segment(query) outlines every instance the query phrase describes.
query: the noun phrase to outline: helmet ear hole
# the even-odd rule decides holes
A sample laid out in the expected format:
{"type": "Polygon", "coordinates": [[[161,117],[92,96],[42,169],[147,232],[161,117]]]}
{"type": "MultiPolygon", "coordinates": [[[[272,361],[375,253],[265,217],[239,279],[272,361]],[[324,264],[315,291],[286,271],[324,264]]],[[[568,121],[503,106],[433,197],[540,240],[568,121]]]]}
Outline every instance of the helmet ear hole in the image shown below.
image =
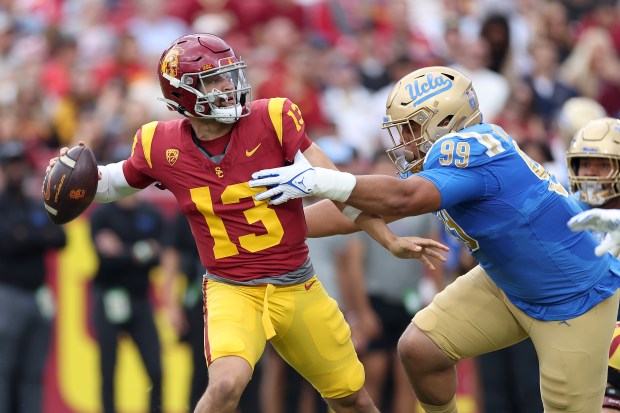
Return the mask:
{"type": "Polygon", "coordinates": [[[442,121],[438,123],[438,127],[445,127],[449,125],[453,118],[453,115],[447,115],[442,121]]]}
{"type": "Polygon", "coordinates": [[[178,99],[181,99],[182,97],[182,95],[178,92],[171,92],[172,95],[178,99]]]}

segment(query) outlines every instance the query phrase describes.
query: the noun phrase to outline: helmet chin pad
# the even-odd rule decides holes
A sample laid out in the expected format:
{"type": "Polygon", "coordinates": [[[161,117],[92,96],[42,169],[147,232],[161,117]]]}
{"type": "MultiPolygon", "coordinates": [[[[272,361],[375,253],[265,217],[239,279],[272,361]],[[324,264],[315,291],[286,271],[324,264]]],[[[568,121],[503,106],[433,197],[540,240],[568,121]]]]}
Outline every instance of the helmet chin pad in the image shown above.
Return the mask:
{"type": "Polygon", "coordinates": [[[409,162],[413,162],[415,159],[415,155],[413,151],[407,150],[403,150],[404,156],[406,161],[409,162]]]}
{"type": "Polygon", "coordinates": [[[211,105],[211,117],[215,119],[218,122],[227,124],[231,124],[236,122],[241,116],[243,110],[243,106],[241,104],[237,104],[233,106],[223,107],[218,107],[211,105]]]}

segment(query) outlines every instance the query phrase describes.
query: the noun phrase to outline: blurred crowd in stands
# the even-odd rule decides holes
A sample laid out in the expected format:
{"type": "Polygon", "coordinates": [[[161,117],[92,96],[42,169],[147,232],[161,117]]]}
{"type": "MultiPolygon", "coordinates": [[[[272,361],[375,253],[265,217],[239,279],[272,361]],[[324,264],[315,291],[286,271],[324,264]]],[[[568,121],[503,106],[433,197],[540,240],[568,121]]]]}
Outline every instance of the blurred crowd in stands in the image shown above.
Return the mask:
{"type": "Polygon", "coordinates": [[[160,94],[155,73],[158,56],[173,39],[190,32],[210,32],[225,38],[248,64],[248,74],[255,98],[287,96],[300,106],[312,139],[331,134],[354,147],[367,160],[382,144],[381,123],[385,98],[394,79],[423,65],[452,65],[471,77],[478,92],[485,120],[505,126],[519,142],[534,141],[550,147],[556,160],[563,158],[563,145],[555,140],[558,136],[558,111],[567,99],[580,95],[597,100],[611,117],[620,112],[620,21],[616,0],[448,0],[429,2],[418,0],[176,0],[172,2],[161,0],[4,0],[0,6],[0,102],[0,143],[19,138],[27,142],[35,162],[48,158],[46,151],[85,140],[95,151],[101,163],[115,158],[115,152],[130,144],[137,127],[153,119],[177,117],[155,98],[160,94]]]}

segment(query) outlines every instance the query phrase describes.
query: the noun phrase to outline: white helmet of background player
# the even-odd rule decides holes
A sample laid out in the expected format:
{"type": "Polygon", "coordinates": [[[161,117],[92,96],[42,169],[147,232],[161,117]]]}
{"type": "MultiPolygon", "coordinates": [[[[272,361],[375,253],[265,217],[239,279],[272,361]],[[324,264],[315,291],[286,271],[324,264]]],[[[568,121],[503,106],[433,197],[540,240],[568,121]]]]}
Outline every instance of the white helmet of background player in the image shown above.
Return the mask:
{"type": "Polygon", "coordinates": [[[568,147],[576,133],[590,121],[596,119],[602,118],[608,116],[602,105],[595,100],[587,97],[580,96],[569,99],[564,103],[557,117],[557,122],[558,130],[567,148],[568,147]]]}
{"type": "Polygon", "coordinates": [[[388,97],[386,104],[386,116],[383,123],[383,128],[388,130],[394,146],[386,151],[400,173],[415,172],[421,171],[424,158],[433,143],[442,136],[482,122],[478,100],[470,79],[456,70],[446,67],[425,67],[417,70],[403,77],[394,87],[388,97]],[[411,122],[419,124],[422,130],[415,135],[411,122]]]}
{"type": "Polygon", "coordinates": [[[580,201],[596,206],[602,205],[611,199],[620,196],[620,120],[613,118],[606,117],[600,119],[592,120],[576,133],[567,152],[567,158],[569,182],[572,193],[578,195],[580,201]],[[602,158],[608,160],[611,167],[609,173],[605,176],[589,175],[579,176],[579,161],[584,158],[602,158]]]}

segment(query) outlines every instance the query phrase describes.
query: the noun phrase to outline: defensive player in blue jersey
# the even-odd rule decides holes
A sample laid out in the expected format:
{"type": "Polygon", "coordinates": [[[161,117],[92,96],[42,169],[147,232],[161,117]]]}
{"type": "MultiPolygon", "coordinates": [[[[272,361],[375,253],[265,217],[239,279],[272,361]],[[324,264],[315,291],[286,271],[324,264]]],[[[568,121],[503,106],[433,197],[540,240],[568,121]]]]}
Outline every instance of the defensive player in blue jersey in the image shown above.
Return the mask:
{"type": "MultiPolygon", "coordinates": [[[[600,410],[605,387],[609,345],[615,325],[620,281],[620,263],[608,255],[597,257],[594,253],[596,239],[589,232],[572,232],[565,223],[582,210],[556,179],[521,151],[510,135],[496,125],[483,123],[476,94],[469,79],[458,71],[445,67],[428,67],[414,71],[400,80],[389,95],[383,127],[389,131],[395,144],[387,152],[404,179],[386,176],[358,176],[311,167],[300,155],[292,166],[256,172],[250,186],[270,187],[254,198],[277,204],[293,198],[312,195],[345,202],[350,208],[390,216],[404,216],[435,212],[447,230],[469,248],[479,265],[436,295],[432,303],[417,314],[400,339],[399,354],[425,412],[457,413],[455,398],[456,384],[455,364],[460,360],[510,346],[530,336],[536,348],[541,372],[541,392],[546,413],[563,412],[588,413],[600,410]]],[[[310,233],[324,235],[355,230],[345,219],[341,220],[325,201],[305,211],[310,233]]]]}
{"type": "MultiPolygon", "coordinates": [[[[617,257],[620,253],[618,223],[614,223],[614,217],[618,217],[620,204],[620,120],[613,118],[604,117],[591,121],[576,132],[567,152],[568,171],[571,193],[589,210],[572,218],[568,226],[575,230],[588,229],[592,230],[594,235],[602,241],[595,251],[596,255],[604,255],[608,252],[617,257]]],[[[607,385],[603,402],[603,412],[620,411],[620,354],[617,350],[620,343],[620,323],[617,324],[609,354],[610,358],[608,372],[607,385]]]]}
{"type": "Polygon", "coordinates": [[[598,256],[609,252],[616,257],[620,255],[620,200],[620,120],[614,118],[604,117],[589,122],[575,134],[567,153],[567,159],[570,187],[575,197],[585,205],[584,209],[594,208],[571,219],[569,226],[575,230],[589,229],[595,231],[595,235],[599,236],[602,241],[595,251],[598,256]]]}

